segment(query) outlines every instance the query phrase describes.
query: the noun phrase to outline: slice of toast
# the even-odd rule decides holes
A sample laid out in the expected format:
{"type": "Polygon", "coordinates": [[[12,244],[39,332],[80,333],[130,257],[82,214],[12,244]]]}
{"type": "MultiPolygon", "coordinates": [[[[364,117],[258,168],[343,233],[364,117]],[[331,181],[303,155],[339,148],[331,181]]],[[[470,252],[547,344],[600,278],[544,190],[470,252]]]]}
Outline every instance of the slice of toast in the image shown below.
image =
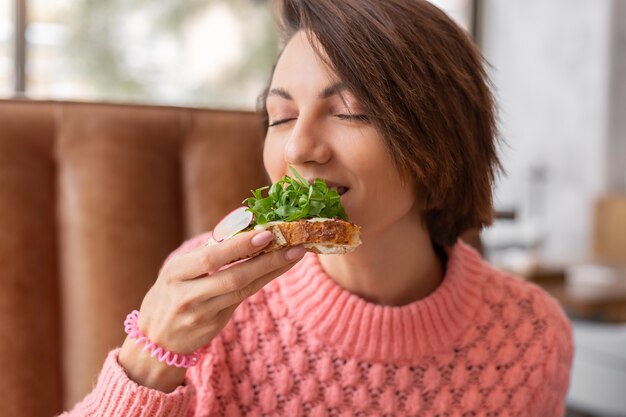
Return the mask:
{"type": "Polygon", "coordinates": [[[272,222],[265,225],[256,226],[255,229],[265,229],[271,231],[276,238],[257,254],[271,252],[287,246],[294,246],[303,244],[307,251],[322,254],[342,254],[351,252],[361,244],[360,235],[360,227],[340,219],[323,219],[319,218],[302,220],[291,222],[272,222]]]}

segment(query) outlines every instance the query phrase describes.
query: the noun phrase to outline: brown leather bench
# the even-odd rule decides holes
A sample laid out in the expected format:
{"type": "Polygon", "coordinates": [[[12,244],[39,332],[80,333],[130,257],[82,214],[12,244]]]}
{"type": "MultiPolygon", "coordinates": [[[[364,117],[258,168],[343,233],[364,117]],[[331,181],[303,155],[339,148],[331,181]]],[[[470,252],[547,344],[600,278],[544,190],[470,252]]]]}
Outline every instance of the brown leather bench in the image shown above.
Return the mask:
{"type": "Polygon", "coordinates": [[[254,113],[146,106],[0,100],[0,414],[5,417],[51,416],[71,406],[89,392],[108,350],[121,344],[125,336],[122,325],[125,314],[139,306],[143,296],[155,279],[164,258],[185,238],[211,228],[222,215],[240,203],[250,190],[266,183],[262,162],[262,140],[258,118],[254,113]]]}

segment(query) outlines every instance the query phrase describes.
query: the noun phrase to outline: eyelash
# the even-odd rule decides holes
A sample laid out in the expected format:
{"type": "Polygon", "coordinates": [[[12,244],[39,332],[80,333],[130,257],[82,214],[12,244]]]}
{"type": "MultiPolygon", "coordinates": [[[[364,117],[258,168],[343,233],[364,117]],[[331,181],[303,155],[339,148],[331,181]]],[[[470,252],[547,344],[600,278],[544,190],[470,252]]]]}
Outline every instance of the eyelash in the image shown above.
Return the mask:
{"type": "Polygon", "coordinates": [[[369,120],[367,115],[365,114],[337,114],[335,116],[342,120],[350,120],[361,121],[365,121],[369,120]]]}
{"type": "Polygon", "coordinates": [[[268,124],[268,127],[271,127],[279,125],[290,121],[295,120],[295,118],[288,118],[286,119],[281,119],[268,124]]]}
{"type": "MultiPolygon", "coordinates": [[[[334,116],[342,120],[367,121],[369,119],[367,115],[363,114],[338,114],[334,115],[334,116]]],[[[285,119],[281,119],[273,122],[268,125],[268,127],[272,127],[297,119],[295,118],[289,118],[285,119]]]]}

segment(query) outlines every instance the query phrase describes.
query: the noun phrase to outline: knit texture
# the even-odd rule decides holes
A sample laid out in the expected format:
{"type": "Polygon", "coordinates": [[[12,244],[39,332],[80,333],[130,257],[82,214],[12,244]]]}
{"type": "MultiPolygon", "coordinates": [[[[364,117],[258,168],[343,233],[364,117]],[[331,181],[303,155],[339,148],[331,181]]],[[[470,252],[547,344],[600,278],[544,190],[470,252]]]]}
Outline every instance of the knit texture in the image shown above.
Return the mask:
{"type": "MultiPolygon", "coordinates": [[[[474,250],[459,241],[449,252],[446,273],[442,284],[426,298],[401,307],[383,306],[370,303],[340,287],[323,271],[317,255],[309,253],[291,270],[240,305],[230,322],[205,350],[199,365],[188,370],[186,384],[169,394],[141,387],[128,379],[117,361],[118,349],[109,354],[94,391],[65,416],[311,416],[315,417],[380,416],[438,416],[442,417],[497,416],[559,417],[564,415],[564,401],[568,387],[573,351],[571,326],[557,302],[536,286],[487,265],[474,250]]],[[[206,241],[209,235],[203,234],[187,242],[171,255],[191,250],[206,241]]]]}

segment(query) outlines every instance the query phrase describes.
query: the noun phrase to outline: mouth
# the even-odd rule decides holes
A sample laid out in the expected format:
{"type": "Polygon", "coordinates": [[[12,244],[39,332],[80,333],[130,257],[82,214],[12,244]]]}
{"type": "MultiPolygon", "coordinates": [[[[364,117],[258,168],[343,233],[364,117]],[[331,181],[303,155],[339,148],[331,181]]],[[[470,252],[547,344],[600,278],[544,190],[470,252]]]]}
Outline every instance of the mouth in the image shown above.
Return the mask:
{"type": "Polygon", "coordinates": [[[339,186],[337,187],[329,187],[332,189],[336,191],[341,196],[345,194],[349,189],[348,187],[343,186],[339,186]]]}

